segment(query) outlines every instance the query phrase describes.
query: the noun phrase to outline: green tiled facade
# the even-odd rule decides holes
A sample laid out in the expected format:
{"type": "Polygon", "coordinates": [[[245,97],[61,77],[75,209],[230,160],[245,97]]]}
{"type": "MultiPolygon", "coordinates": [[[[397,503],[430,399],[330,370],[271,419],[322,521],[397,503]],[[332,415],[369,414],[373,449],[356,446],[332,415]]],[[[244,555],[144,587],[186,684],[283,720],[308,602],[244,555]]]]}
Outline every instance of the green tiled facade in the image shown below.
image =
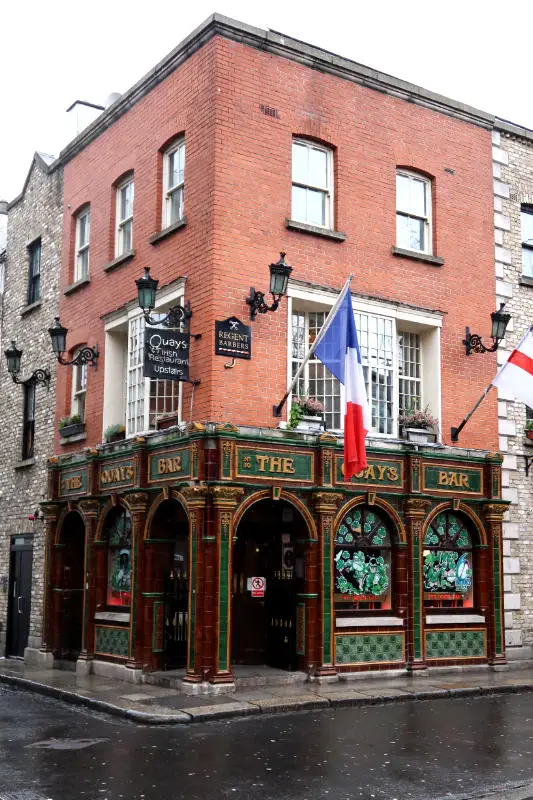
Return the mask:
{"type": "Polygon", "coordinates": [[[331,540],[331,531],[329,527],[324,530],[323,553],[323,595],[324,599],[323,604],[323,659],[326,664],[332,663],[332,632],[331,634],[333,612],[331,599],[332,589],[332,563],[331,540]]]}
{"type": "Polygon", "coordinates": [[[335,656],[337,665],[360,663],[378,663],[403,662],[404,658],[403,634],[372,634],[340,635],[336,636],[336,652],[335,656]]]}
{"type": "Polygon", "coordinates": [[[484,630],[467,630],[435,631],[426,632],[426,658],[430,659],[485,658],[486,648],[486,634],[484,630]]]}
{"type": "Polygon", "coordinates": [[[95,634],[96,638],[96,644],[95,649],[97,654],[115,656],[123,658],[127,658],[129,649],[129,631],[126,629],[122,629],[100,626],[96,626],[95,634]]]}
{"type": "Polygon", "coordinates": [[[230,528],[229,523],[223,520],[221,524],[219,571],[219,611],[218,615],[219,627],[218,652],[218,671],[224,671],[229,668],[228,659],[229,610],[229,591],[228,574],[230,554],[230,528]]]}

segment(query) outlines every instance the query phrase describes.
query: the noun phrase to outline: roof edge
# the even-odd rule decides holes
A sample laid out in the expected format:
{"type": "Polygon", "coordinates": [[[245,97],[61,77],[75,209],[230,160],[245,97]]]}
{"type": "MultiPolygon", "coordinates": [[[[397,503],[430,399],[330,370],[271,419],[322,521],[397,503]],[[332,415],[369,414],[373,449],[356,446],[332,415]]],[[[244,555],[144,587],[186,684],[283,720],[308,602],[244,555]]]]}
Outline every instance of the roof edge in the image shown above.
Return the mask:
{"type": "Polygon", "coordinates": [[[41,170],[46,175],[58,168],[61,164],[60,157],[48,164],[38,151],[35,151],[28,171],[21,191],[12,201],[8,202],[7,207],[8,212],[21,201],[24,197],[34,166],[37,165],[41,170]]]}

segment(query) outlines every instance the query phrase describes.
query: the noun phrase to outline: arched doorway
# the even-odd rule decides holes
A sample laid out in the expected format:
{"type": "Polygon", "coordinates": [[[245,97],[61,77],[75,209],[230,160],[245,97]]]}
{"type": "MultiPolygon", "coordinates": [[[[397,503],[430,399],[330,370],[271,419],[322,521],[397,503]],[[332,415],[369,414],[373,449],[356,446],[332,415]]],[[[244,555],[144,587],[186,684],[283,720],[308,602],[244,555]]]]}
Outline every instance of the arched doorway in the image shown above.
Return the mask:
{"type": "Polygon", "coordinates": [[[306,522],[298,510],[285,500],[275,501],[265,499],[254,504],[247,510],[238,524],[233,552],[232,597],[232,660],[234,664],[265,665],[290,670],[299,667],[299,656],[296,650],[296,609],[297,593],[304,591],[305,568],[303,543],[309,536],[306,522]]]}
{"type": "Polygon", "coordinates": [[[159,616],[159,625],[162,629],[162,638],[159,665],[164,669],[177,669],[186,667],[189,612],[189,525],[187,516],[181,503],[174,499],[168,499],[161,503],[152,517],[147,544],[153,546],[152,573],[152,585],[154,590],[161,598],[156,609],[161,609],[161,613],[152,615],[156,625],[159,616]]]}
{"type": "Polygon", "coordinates": [[[85,528],[83,520],[78,512],[72,511],[65,516],[58,538],[58,556],[56,564],[56,578],[54,588],[57,617],[57,640],[56,656],[62,660],[75,661],[81,653],[82,641],[84,582],[85,528]]]}

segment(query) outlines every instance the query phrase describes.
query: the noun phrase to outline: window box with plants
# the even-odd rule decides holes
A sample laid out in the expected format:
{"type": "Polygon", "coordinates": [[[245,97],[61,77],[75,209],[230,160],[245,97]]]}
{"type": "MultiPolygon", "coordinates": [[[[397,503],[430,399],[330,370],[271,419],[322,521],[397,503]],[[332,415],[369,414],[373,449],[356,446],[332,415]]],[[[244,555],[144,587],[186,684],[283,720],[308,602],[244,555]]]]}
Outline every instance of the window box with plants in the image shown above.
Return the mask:
{"type": "Polygon", "coordinates": [[[62,438],[67,438],[81,434],[85,432],[85,423],[79,414],[64,417],[59,420],[59,431],[62,438]]]}
{"type": "Polygon", "coordinates": [[[430,414],[428,406],[424,410],[418,410],[413,408],[407,413],[399,417],[402,438],[415,443],[423,444],[436,441],[436,433],[438,426],[438,420],[430,414]]]}
{"type": "Polygon", "coordinates": [[[533,419],[529,419],[526,421],[525,432],[526,437],[533,445],[533,419]]]}
{"type": "Polygon", "coordinates": [[[179,415],[177,411],[164,414],[158,417],[156,422],[158,430],[164,430],[168,429],[172,427],[178,426],[179,422],[179,415]]]}
{"type": "Polygon", "coordinates": [[[104,442],[108,443],[120,441],[125,439],[125,426],[120,424],[115,424],[110,426],[105,430],[104,435],[104,442]]]}
{"type": "Polygon", "coordinates": [[[319,432],[324,430],[324,415],[325,409],[322,403],[315,398],[307,397],[296,397],[291,406],[287,428],[299,431],[313,433],[319,432]]]}

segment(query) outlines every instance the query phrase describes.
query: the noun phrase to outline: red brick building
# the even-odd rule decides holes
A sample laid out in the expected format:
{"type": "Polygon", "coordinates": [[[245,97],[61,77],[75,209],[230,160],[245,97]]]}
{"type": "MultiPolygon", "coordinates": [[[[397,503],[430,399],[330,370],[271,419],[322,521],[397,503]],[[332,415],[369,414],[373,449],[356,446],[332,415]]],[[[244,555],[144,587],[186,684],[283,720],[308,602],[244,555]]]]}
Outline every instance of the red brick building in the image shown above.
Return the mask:
{"type": "Polygon", "coordinates": [[[489,398],[460,439],[462,449],[449,447],[449,429],[470,408],[496,372],[496,356],[465,356],[464,325],[485,333],[495,306],[490,116],[303,43],[214,16],[97,119],[63,153],[65,210],[60,315],[72,358],[83,344],[98,348],[98,366],[58,370],[56,418],[77,414],[83,418],[75,436],[58,435],[48,497],[49,569],[43,651],[99,668],[107,662],[118,662],[133,674],[184,665],[188,682],[233,683],[232,663],[266,663],[328,676],[343,670],[505,660],[500,580],[501,495],[495,400],[489,398]],[[324,402],[326,431],[319,435],[280,428],[272,413],[349,273],[372,410],[369,471],[347,484],[343,479],[339,385],[312,358],[297,389],[324,402]],[[188,301],[191,311],[190,374],[198,385],[144,378],[142,372],[143,325],[135,283],[147,266],[160,282],[155,313],[188,301]],[[282,250],[293,268],[289,289],[278,310],[249,321],[248,288],[268,289],[268,266],[282,250]],[[252,358],[234,361],[214,354],[215,321],[235,316],[252,327],[252,358]],[[420,448],[400,438],[399,415],[427,406],[440,423],[433,443],[420,448]],[[124,427],[124,442],[103,444],[110,426],[124,427]],[[265,596],[253,596],[251,578],[266,578],[265,596]]]}

